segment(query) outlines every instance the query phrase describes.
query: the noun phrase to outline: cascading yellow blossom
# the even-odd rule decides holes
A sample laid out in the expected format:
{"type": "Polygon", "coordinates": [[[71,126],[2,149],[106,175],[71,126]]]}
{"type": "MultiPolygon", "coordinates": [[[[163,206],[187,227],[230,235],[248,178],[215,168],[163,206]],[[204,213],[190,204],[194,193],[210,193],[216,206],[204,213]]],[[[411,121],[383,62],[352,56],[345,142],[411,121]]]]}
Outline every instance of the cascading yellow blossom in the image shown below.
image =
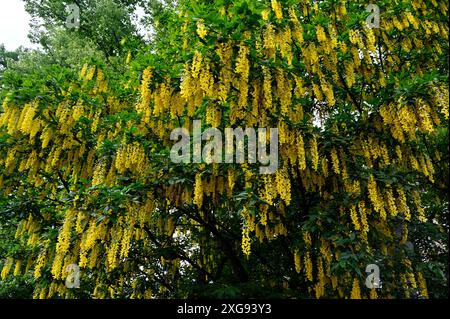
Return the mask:
{"type": "Polygon", "coordinates": [[[203,200],[203,189],[201,175],[200,173],[197,173],[195,178],[194,195],[194,202],[199,208],[202,206],[203,200]]]}
{"type": "MultiPolygon", "coordinates": [[[[312,167],[316,172],[318,169],[319,157],[317,141],[315,137],[313,137],[309,142],[309,146],[311,157],[312,167]]],[[[323,168],[323,165],[322,166],[323,168]]]]}
{"type": "Polygon", "coordinates": [[[249,231],[248,227],[244,227],[242,230],[242,250],[244,254],[248,257],[250,255],[251,249],[251,245],[249,235],[249,231]]]}
{"type": "Polygon", "coordinates": [[[338,175],[340,174],[339,161],[338,154],[337,156],[337,151],[334,147],[331,151],[331,157],[332,167],[335,174],[338,175]]]}
{"type": "Polygon", "coordinates": [[[291,187],[290,180],[288,176],[287,169],[285,168],[283,169],[279,169],[276,174],[276,178],[277,192],[288,206],[291,200],[291,187]]]}
{"type": "Polygon", "coordinates": [[[271,0],[271,3],[272,9],[274,12],[277,19],[277,20],[281,20],[283,19],[282,8],[280,4],[277,0],[271,0]]]}
{"type": "Polygon", "coordinates": [[[310,253],[308,252],[307,251],[304,257],[304,266],[306,277],[309,281],[313,281],[313,272],[312,274],[313,269],[313,265],[310,257],[310,253]]]}
{"type": "Polygon", "coordinates": [[[297,136],[297,154],[299,166],[300,171],[301,170],[305,170],[306,168],[306,158],[304,144],[303,138],[301,134],[299,133],[297,136]]]}
{"type": "Polygon", "coordinates": [[[149,67],[147,67],[143,72],[141,86],[140,90],[141,96],[140,103],[136,105],[136,109],[138,112],[142,112],[146,117],[149,116],[150,108],[151,91],[150,86],[153,74],[153,68],[149,67]]]}
{"type": "Polygon", "coordinates": [[[300,273],[301,269],[301,257],[298,250],[295,250],[294,255],[294,259],[295,271],[298,273],[300,273]]]}
{"type": "Polygon", "coordinates": [[[350,208],[350,216],[353,224],[356,231],[360,230],[361,227],[359,222],[357,213],[356,208],[353,204],[350,208]]]}

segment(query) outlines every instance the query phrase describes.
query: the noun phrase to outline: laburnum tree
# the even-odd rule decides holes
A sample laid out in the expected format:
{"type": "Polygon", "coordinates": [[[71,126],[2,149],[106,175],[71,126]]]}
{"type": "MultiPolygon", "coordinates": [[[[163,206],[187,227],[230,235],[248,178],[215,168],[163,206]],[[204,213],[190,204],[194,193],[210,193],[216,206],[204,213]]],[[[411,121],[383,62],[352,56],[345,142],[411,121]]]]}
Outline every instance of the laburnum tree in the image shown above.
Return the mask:
{"type": "Polygon", "coordinates": [[[448,1],[376,1],[380,11],[380,26],[367,25],[366,1],[217,0],[213,1],[182,1],[164,13],[164,26],[157,28],[153,44],[122,57],[122,73],[107,63],[93,61],[79,70],[56,66],[19,76],[4,72],[0,117],[0,203],[1,229],[10,244],[1,251],[2,283],[15,276],[32,280],[34,298],[177,298],[214,297],[376,298],[422,298],[447,296],[448,220],[448,1]],[[203,128],[279,128],[279,166],[275,174],[259,174],[259,163],[172,163],[169,154],[174,143],[169,136],[174,128],[183,127],[192,131],[193,120],[202,120],[203,128]],[[378,265],[382,287],[368,289],[365,284],[368,264],[378,265]],[[65,282],[72,264],[79,268],[80,288],[69,289],[65,282]]]}

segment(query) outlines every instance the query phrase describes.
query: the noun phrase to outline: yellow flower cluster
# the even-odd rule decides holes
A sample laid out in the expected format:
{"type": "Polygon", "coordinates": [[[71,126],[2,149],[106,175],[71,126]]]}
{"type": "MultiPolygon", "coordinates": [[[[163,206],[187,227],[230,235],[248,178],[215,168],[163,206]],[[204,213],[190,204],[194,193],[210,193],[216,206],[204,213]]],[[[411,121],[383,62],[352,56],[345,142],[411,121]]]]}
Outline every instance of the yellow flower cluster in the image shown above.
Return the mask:
{"type": "Polygon", "coordinates": [[[276,19],[278,20],[282,20],[283,19],[282,8],[280,4],[279,4],[277,0],[271,0],[271,2],[272,10],[274,11],[276,19]]]}
{"type": "Polygon", "coordinates": [[[408,227],[407,223],[403,223],[402,228],[400,244],[403,245],[405,244],[408,238],[408,227]]]}
{"type": "Polygon", "coordinates": [[[358,44],[360,40],[360,35],[358,30],[350,30],[349,33],[349,39],[352,44],[358,44]]]}
{"type": "Polygon", "coordinates": [[[438,87],[433,87],[433,90],[435,98],[435,102],[437,106],[441,109],[440,111],[444,116],[444,117],[447,121],[449,118],[449,91],[447,86],[442,86],[438,87]]]}
{"type": "Polygon", "coordinates": [[[142,113],[147,122],[149,121],[150,113],[150,109],[151,91],[150,86],[153,75],[153,70],[151,67],[147,67],[143,72],[140,93],[141,94],[140,103],[136,105],[136,110],[140,113],[142,113]]]}
{"type": "Polygon", "coordinates": [[[249,234],[249,228],[247,227],[243,227],[242,230],[242,243],[241,245],[243,253],[248,257],[250,255],[251,251],[251,246],[249,234]]]}
{"type": "Polygon", "coordinates": [[[61,278],[63,274],[62,269],[64,265],[64,255],[61,253],[56,253],[55,257],[54,258],[51,270],[52,275],[54,279],[61,279],[61,278]]]}
{"type": "Polygon", "coordinates": [[[267,215],[268,205],[264,204],[263,203],[260,207],[260,214],[259,212],[260,219],[259,221],[261,225],[266,226],[267,224],[267,215]]]}
{"type": "Polygon", "coordinates": [[[267,110],[271,109],[272,105],[272,87],[271,80],[272,82],[270,71],[267,67],[263,66],[262,65],[262,69],[264,78],[263,82],[264,102],[264,106],[267,110]]]}
{"type": "Polygon", "coordinates": [[[417,217],[420,222],[426,222],[427,220],[427,218],[425,216],[425,211],[421,204],[421,201],[420,196],[418,191],[413,191],[412,193],[412,197],[417,210],[418,217],[417,215],[417,217]]]}
{"type": "Polygon", "coordinates": [[[287,204],[285,205],[289,205],[291,200],[291,186],[290,179],[288,175],[286,167],[282,169],[278,169],[276,173],[276,183],[277,191],[280,196],[280,198],[287,204]]]}
{"type": "Polygon", "coordinates": [[[301,269],[301,257],[298,250],[295,250],[294,255],[294,259],[295,271],[298,273],[300,273],[301,269]]]}
{"type": "Polygon", "coordinates": [[[306,246],[307,247],[311,247],[312,244],[311,235],[309,232],[305,231],[303,231],[302,234],[303,240],[306,246]]]}
{"type": "Polygon", "coordinates": [[[362,231],[365,237],[369,230],[369,225],[367,219],[367,212],[364,201],[360,201],[358,204],[358,207],[360,215],[361,221],[362,231]]]}
{"type": "Polygon", "coordinates": [[[331,155],[332,167],[335,174],[338,175],[340,174],[339,161],[339,160],[336,149],[334,147],[331,151],[331,155]]]}
{"type": "Polygon", "coordinates": [[[350,216],[353,224],[356,231],[360,230],[361,227],[360,226],[358,219],[358,217],[355,205],[352,205],[350,208],[350,216]]]}
{"type": "Polygon", "coordinates": [[[80,71],[79,78],[80,80],[84,79],[88,70],[88,65],[86,64],[85,63],[80,71]]]}
{"type": "Polygon", "coordinates": [[[433,132],[434,128],[432,120],[430,116],[431,110],[428,104],[427,104],[423,101],[424,100],[420,98],[416,100],[416,107],[419,120],[419,128],[420,128],[422,132],[429,134],[433,132]]]}
{"type": "Polygon", "coordinates": [[[12,266],[14,262],[14,259],[10,257],[8,257],[5,262],[1,272],[1,274],[0,276],[2,280],[5,280],[9,273],[12,266]]]}
{"type": "Polygon", "coordinates": [[[68,251],[70,244],[70,242],[71,230],[74,224],[74,220],[76,216],[76,212],[74,210],[70,209],[66,212],[66,214],[65,219],[62,227],[60,232],[59,232],[57,245],[56,246],[56,250],[57,254],[61,254],[63,255],[68,251]]]}
{"type": "Polygon", "coordinates": [[[102,184],[104,181],[105,176],[106,172],[106,165],[105,161],[100,161],[95,167],[92,180],[92,184],[93,186],[102,184]]]}
{"type": "Polygon", "coordinates": [[[264,9],[263,11],[262,9],[261,15],[264,21],[268,21],[269,19],[270,9],[264,9]]]}
{"type": "Polygon", "coordinates": [[[94,66],[90,66],[88,70],[85,77],[85,80],[90,81],[93,79],[96,71],[96,67],[94,66]]]}
{"type": "MultiPolygon", "coordinates": [[[[282,58],[286,60],[287,64],[292,67],[293,56],[292,45],[292,32],[290,28],[286,27],[284,30],[279,32],[276,37],[277,46],[281,54],[282,58]]],[[[289,86],[289,92],[291,91],[289,86]]]]}
{"type": "Polygon", "coordinates": [[[89,262],[88,266],[91,270],[92,269],[97,266],[98,258],[100,254],[100,249],[99,245],[97,245],[92,248],[91,253],[89,258],[89,262]]]}
{"type": "Polygon", "coordinates": [[[377,185],[375,180],[374,179],[373,175],[370,175],[367,185],[368,193],[369,198],[376,212],[380,213],[380,217],[383,219],[386,219],[386,213],[384,207],[383,202],[378,193],[377,185]]]}
{"type": "Polygon", "coordinates": [[[398,187],[397,190],[398,197],[397,198],[397,207],[399,212],[404,214],[405,216],[405,220],[409,221],[411,219],[411,215],[410,210],[407,204],[407,200],[406,195],[404,191],[401,187],[398,187]]]}
{"type": "Polygon", "coordinates": [[[42,148],[45,149],[49,144],[53,136],[53,131],[50,127],[46,127],[43,131],[40,137],[40,138],[42,142],[42,148]]]}
{"type": "Polygon", "coordinates": [[[203,39],[206,37],[207,33],[206,27],[205,27],[203,19],[199,19],[197,23],[197,33],[200,38],[203,39]]]}
{"type": "Polygon", "coordinates": [[[249,49],[248,47],[244,45],[240,45],[240,50],[239,48],[238,56],[236,62],[236,73],[241,75],[244,79],[248,79],[249,73],[249,63],[248,59],[249,49]]]}
{"type": "Polygon", "coordinates": [[[286,115],[289,113],[289,108],[291,107],[292,103],[291,99],[292,99],[291,87],[292,87],[291,81],[287,79],[286,78],[283,71],[281,69],[277,69],[276,72],[277,90],[277,94],[280,102],[281,114],[286,115]]]}
{"type": "MultiPolygon", "coordinates": [[[[214,94],[213,88],[214,86],[214,81],[211,71],[210,73],[210,68],[209,64],[204,64],[200,74],[199,73],[199,78],[200,88],[202,89],[205,96],[213,96],[214,94]]],[[[168,96],[167,98],[162,100],[163,101],[168,101],[168,96]]]]}
{"type": "Polygon", "coordinates": [[[355,78],[355,73],[354,68],[352,63],[347,63],[345,67],[345,77],[347,85],[351,88],[356,81],[355,78]]]}
{"type": "Polygon", "coordinates": [[[332,85],[327,82],[328,81],[323,80],[322,82],[321,80],[321,86],[322,90],[325,95],[327,103],[329,106],[333,106],[335,105],[335,101],[333,89],[332,85]]]}
{"type": "Polygon", "coordinates": [[[231,192],[233,190],[235,183],[235,171],[230,169],[229,171],[228,169],[227,176],[228,188],[231,192]]]}
{"type": "Polygon", "coordinates": [[[317,40],[320,42],[326,42],[327,40],[327,38],[324,30],[322,26],[317,26],[316,31],[317,40]]]}
{"type": "Polygon", "coordinates": [[[137,142],[134,142],[131,144],[122,145],[118,150],[116,154],[115,162],[115,166],[118,172],[122,174],[128,169],[133,172],[139,174],[143,173],[146,168],[146,157],[144,149],[141,144],[137,142]]]}
{"type": "Polygon", "coordinates": [[[88,251],[94,247],[96,241],[98,240],[102,240],[105,238],[107,230],[106,223],[105,221],[100,222],[102,223],[97,224],[95,220],[93,219],[89,222],[89,226],[86,232],[84,233],[83,234],[80,246],[81,251],[88,251]]]}
{"type": "Polygon", "coordinates": [[[325,268],[328,275],[330,272],[330,267],[332,260],[332,255],[329,243],[325,240],[322,237],[321,239],[321,243],[319,251],[325,262],[325,268]]]}
{"type": "Polygon", "coordinates": [[[73,108],[72,112],[72,116],[74,120],[74,121],[78,121],[84,113],[84,108],[83,104],[81,100],[79,100],[75,106],[73,108]]]}
{"type": "Polygon", "coordinates": [[[236,63],[236,72],[240,77],[238,86],[240,94],[238,103],[241,108],[247,107],[248,89],[248,82],[249,72],[250,68],[248,59],[249,49],[246,45],[241,45],[239,51],[236,63]]]}
{"type": "Polygon", "coordinates": [[[295,11],[290,8],[289,13],[290,18],[293,25],[292,33],[292,37],[294,41],[301,45],[304,43],[303,33],[303,29],[296,15],[295,11]]]}
{"type": "Polygon", "coordinates": [[[350,295],[350,299],[361,299],[361,292],[359,282],[360,281],[356,278],[354,278],[352,286],[351,294],[350,295]]]}
{"type": "Polygon", "coordinates": [[[110,271],[114,270],[117,266],[118,258],[119,242],[117,238],[117,235],[121,236],[115,232],[112,242],[107,246],[106,263],[107,270],[110,271]]]}
{"type": "Polygon", "coordinates": [[[385,195],[385,199],[386,207],[391,216],[393,217],[397,216],[397,208],[395,202],[394,195],[393,197],[393,192],[391,187],[387,187],[384,189],[385,195]]]}
{"type": "Polygon", "coordinates": [[[323,259],[319,258],[317,260],[317,276],[318,280],[315,286],[315,294],[317,299],[319,299],[323,296],[325,295],[325,275],[324,273],[322,260],[323,259]]]}
{"type": "Polygon", "coordinates": [[[45,248],[43,249],[42,249],[35,263],[34,271],[33,274],[35,279],[37,279],[41,277],[42,273],[42,269],[45,263],[46,253],[46,248],[45,248]]]}
{"type": "Polygon", "coordinates": [[[197,206],[199,209],[202,205],[203,201],[203,191],[201,175],[200,173],[197,173],[195,178],[194,195],[194,202],[197,206]]]}
{"type": "Polygon", "coordinates": [[[201,53],[202,52],[196,51],[195,52],[192,62],[191,71],[191,75],[193,79],[197,79],[199,76],[202,66],[203,57],[201,53]]]}
{"type": "Polygon", "coordinates": [[[15,266],[14,269],[13,276],[15,276],[15,277],[19,275],[20,275],[21,266],[21,262],[20,260],[16,260],[15,266]]]}
{"type": "Polygon", "coordinates": [[[187,65],[186,63],[180,85],[180,93],[182,98],[186,100],[187,100],[191,97],[192,93],[191,83],[192,81],[188,63],[187,65]]]}
{"type": "Polygon", "coordinates": [[[298,133],[297,136],[297,156],[299,168],[301,170],[305,170],[306,168],[306,159],[304,145],[303,137],[302,137],[301,133],[298,133]]]}
{"type": "Polygon", "coordinates": [[[275,31],[272,24],[268,24],[266,27],[265,34],[264,32],[263,46],[267,53],[267,56],[272,59],[275,59],[276,55],[275,31]]]}
{"type": "Polygon", "coordinates": [[[274,204],[273,203],[273,201],[277,196],[277,189],[274,184],[277,181],[273,181],[273,177],[271,176],[264,176],[263,178],[263,182],[262,189],[260,189],[260,197],[270,205],[274,204]]]}
{"type": "MultiPolygon", "coordinates": [[[[165,111],[169,109],[169,103],[171,102],[171,98],[170,79],[160,85],[154,93],[154,104],[153,115],[157,116],[164,113],[165,111]]],[[[208,91],[209,79],[205,78],[206,79],[201,79],[201,85],[203,89],[206,83],[206,88],[208,91]]],[[[175,105],[172,109],[177,114],[177,108],[175,105]]]]}
{"type": "Polygon", "coordinates": [[[426,281],[422,273],[420,272],[418,272],[417,277],[418,277],[418,281],[421,292],[421,296],[424,298],[428,298],[428,293],[426,281]]]}
{"type": "MultiPolygon", "coordinates": [[[[122,237],[120,255],[121,258],[127,258],[129,253],[131,242],[132,237],[133,235],[134,225],[135,224],[131,223],[125,226],[123,230],[122,237]]],[[[169,219],[170,221],[173,219],[169,219]]]]}
{"type": "Polygon", "coordinates": [[[310,253],[308,252],[307,251],[304,257],[304,266],[306,277],[309,281],[313,281],[313,265],[310,257],[310,253]]]}
{"type": "MultiPolygon", "coordinates": [[[[316,137],[313,137],[309,142],[309,148],[311,156],[312,167],[316,172],[318,169],[319,158],[318,147],[316,137]]],[[[324,168],[323,162],[322,164],[322,168],[324,168]]],[[[324,174],[325,176],[328,174],[324,174]]],[[[327,160],[325,159],[324,159],[325,161],[327,160]]]]}
{"type": "Polygon", "coordinates": [[[37,110],[36,103],[31,104],[33,105],[26,104],[24,108],[19,119],[19,123],[21,124],[19,129],[25,134],[30,134],[33,130],[35,135],[39,129],[38,127],[37,131],[32,127],[36,125],[39,127],[39,122],[35,121],[34,120],[35,115],[37,110]]]}
{"type": "MultiPolygon", "coordinates": [[[[415,140],[416,138],[416,132],[415,134],[416,128],[417,120],[415,116],[414,111],[409,107],[405,105],[399,107],[399,111],[397,114],[397,120],[399,124],[397,127],[401,127],[402,131],[407,134],[411,140],[415,140]]],[[[399,141],[403,142],[405,140],[400,137],[404,135],[400,133],[398,133],[399,137],[399,141]]],[[[392,136],[397,137],[394,135],[394,131],[392,136]]]]}
{"type": "Polygon", "coordinates": [[[108,91],[108,86],[106,81],[105,80],[104,74],[102,70],[100,69],[97,70],[97,74],[96,83],[93,92],[93,94],[102,93],[104,93],[108,91]]]}

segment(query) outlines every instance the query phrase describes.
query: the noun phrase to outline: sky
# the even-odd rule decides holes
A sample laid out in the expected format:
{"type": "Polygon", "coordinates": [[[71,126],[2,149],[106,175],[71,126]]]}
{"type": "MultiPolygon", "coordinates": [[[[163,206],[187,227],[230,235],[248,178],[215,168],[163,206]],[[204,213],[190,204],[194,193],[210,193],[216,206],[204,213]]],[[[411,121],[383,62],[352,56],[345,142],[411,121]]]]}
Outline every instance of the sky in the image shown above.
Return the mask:
{"type": "Polygon", "coordinates": [[[30,17],[24,8],[24,3],[20,0],[0,0],[0,44],[3,43],[7,50],[16,50],[19,46],[30,47],[36,47],[31,44],[27,36],[29,29],[29,25],[30,17]]]}

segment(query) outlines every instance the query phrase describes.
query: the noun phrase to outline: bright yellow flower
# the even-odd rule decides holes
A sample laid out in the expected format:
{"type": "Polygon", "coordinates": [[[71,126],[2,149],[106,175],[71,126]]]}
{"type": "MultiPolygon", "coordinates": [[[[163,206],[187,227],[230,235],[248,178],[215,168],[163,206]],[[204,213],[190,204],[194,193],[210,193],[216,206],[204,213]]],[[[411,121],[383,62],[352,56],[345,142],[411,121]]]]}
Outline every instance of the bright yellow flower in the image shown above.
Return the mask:
{"type": "Polygon", "coordinates": [[[197,173],[195,178],[194,195],[194,202],[199,208],[202,206],[203,200],[203,191],[201,175],[200,173],[197,173]]]}
{"type": "Polygon", "coordinates": [[[359,282],[357,278],[354,278],[351,292],[350,299],[361,299],[361,294],[359,282]]]}
{"type": "Polygon", "coordinates": [[[207,33],[207,31],[202,19],[199,19],[197,23],[197,33],[200,38],[203,39],[206,37],[207,33]]]}

